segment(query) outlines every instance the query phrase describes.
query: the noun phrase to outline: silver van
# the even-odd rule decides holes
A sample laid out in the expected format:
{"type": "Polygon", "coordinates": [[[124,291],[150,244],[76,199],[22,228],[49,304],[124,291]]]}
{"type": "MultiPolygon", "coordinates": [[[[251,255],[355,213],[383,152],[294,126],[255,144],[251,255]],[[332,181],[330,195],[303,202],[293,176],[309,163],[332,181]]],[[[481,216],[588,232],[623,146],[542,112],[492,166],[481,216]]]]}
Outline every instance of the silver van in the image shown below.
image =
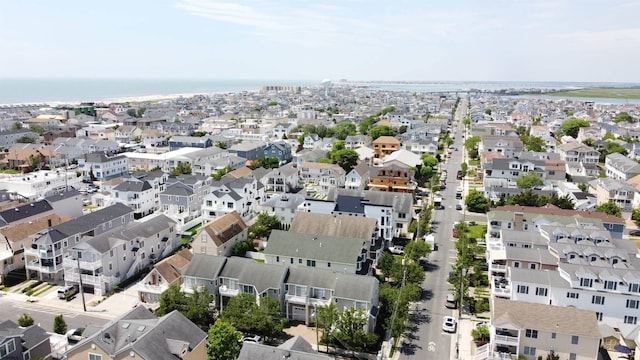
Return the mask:
{"type": "Polygon", "coordinates": [[[445,303],[445,307],[451,309],[456,309],[457,307],[457,303],[455,299],[455,295],[450,293],[449,293],[446,298],[445,303]]]}
{"type": "Polygon", "coordinates": [[[69,285],[71,286],[66,286],[58,288],[58,297],[59,299],[63,299],[65,300],[74,295],[78,292],[78,287],[75,285],[69,285]]]}

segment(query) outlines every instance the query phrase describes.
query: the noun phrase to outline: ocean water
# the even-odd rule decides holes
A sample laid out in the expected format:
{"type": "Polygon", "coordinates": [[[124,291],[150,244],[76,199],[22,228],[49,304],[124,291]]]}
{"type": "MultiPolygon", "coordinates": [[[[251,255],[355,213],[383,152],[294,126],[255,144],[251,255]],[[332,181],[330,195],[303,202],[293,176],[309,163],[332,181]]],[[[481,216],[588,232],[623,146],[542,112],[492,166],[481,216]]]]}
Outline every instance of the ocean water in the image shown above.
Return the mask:
{"type": "MultiPolygon", "coordinates": [[[[168,79],[108,79],[44,78],[0,78],[0,104],[33,103],[56,103],[60,102],[77,103],[86,101],[124,100],[131,98],[185,94],[206,94],[258,90],[265,85],[280,85],[321,86],[321,81],[296,80],[190,80],[168,79]]],[[[465,91],[473,89],[484,90],[517,89],[567,89],[600,86],[614,86],[621,87],[636,86],[640,84],[599,83],[535,82],[490,82],[440,81],[405,81],[391,82],[371,81],[369,82],[336,82],[336,86],[342,84],[365,86],[374,89],[389,91],[428,92],[440,92],[465,91]]]]}

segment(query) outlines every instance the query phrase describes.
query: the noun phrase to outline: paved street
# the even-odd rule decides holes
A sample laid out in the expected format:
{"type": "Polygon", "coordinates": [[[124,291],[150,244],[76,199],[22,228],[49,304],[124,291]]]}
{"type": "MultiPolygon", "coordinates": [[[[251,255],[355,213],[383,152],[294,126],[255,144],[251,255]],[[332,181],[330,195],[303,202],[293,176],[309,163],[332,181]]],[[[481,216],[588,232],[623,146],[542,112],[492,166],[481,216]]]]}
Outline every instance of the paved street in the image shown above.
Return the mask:
{"type": "Polygon", "coordinates": [[[445,209],[433,211],[434,227],[438,249],[430,254],[429,265],[425,280],[422,286],[422,299],[413,310],[412,319],[413,325],[408,332],[399,347],[400,359],[442,359],[455,358],[455,353],[450,352],[455,349],[456,335],[444,333],[441,328],[444,315],[453,315],[457,318],[456,310],[451,310],[444,307],[444,301],[450,287],[446,279],[456,258],[455,248],[452,237],[453,222],[461,220],[463,214],[455,209],[455,205],[462,201],[455,199],[456,188],[462,183],[455,178],[462,162],[463,146],[464,139],[462,139],[464,117],[467,111],[467,100],[461,99],[455,117],[459,122],[452,125],[455,142],[453,147],[457,148],[443,167],[448,172],[446,187],[441,193],[445,209]]]}

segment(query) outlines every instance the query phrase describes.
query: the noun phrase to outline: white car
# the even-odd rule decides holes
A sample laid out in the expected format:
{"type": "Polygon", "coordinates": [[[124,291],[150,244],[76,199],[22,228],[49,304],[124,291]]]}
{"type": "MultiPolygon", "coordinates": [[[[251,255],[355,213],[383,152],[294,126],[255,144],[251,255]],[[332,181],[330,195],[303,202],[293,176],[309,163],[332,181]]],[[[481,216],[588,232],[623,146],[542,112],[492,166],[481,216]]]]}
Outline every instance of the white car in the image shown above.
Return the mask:
{"type": "Polygon", "coordinates": [[[84,328],[77,328],[75,329],[69,330],[66,335],[68,340],[68,341],[72,341],[76,342],[80,341],[85,338],[83,336],[84,328]]]}
{"type": "Polygon", "coordinates": [[[457,323],[454,317],[450,316],[444,316],[443,321],[442,330],[446,332],[453,333],[456,331],[457,323]]]}
{"type": "Polygon", "coordinates": [[[393,254],[399,255],[403,255],[404,253],[404,247],[400,246],[391,246],[390,248],[389,246],[389,251],[393,254]]]}

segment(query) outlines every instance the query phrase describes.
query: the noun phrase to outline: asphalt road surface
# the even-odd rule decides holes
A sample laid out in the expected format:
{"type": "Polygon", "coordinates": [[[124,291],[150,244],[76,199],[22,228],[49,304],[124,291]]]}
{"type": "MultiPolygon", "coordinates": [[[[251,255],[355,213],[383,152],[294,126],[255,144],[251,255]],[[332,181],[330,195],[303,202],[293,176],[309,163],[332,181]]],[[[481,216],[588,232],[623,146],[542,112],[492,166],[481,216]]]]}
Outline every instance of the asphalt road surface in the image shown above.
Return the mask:
{"type": "Polygon", "coordinates": [[[411,310],[411,325],[403,340],[399,345],[400,359],[448,359],[456,354],[451,354],[451,344],[456,342],[456,334],[449,334],[442,331],[442,325],[443,317],[447,315],[456,316],[456,311],[444,307],[445,298],[451,289],[447,279],[456,258],[455,247],[452,236],[453,223],[463,218],[463,213],[455,210],[455,205],[462,202],[455,199],[456,188],[461,185],[461,181],[456,180],[456,174],[462,164],[463,144],[463,120],[467,112],[467,99],[461,99],[455,115],[456,120],[452,124],[452,131],[455,136],[455,143],[451,146],[457,149],[443,166],[448,172],[446,190],[440,191],[445,209],[433,211],[434,230],[438,250],[431,253],[424,283],[422,285],[422,299],[411,310]]]}

